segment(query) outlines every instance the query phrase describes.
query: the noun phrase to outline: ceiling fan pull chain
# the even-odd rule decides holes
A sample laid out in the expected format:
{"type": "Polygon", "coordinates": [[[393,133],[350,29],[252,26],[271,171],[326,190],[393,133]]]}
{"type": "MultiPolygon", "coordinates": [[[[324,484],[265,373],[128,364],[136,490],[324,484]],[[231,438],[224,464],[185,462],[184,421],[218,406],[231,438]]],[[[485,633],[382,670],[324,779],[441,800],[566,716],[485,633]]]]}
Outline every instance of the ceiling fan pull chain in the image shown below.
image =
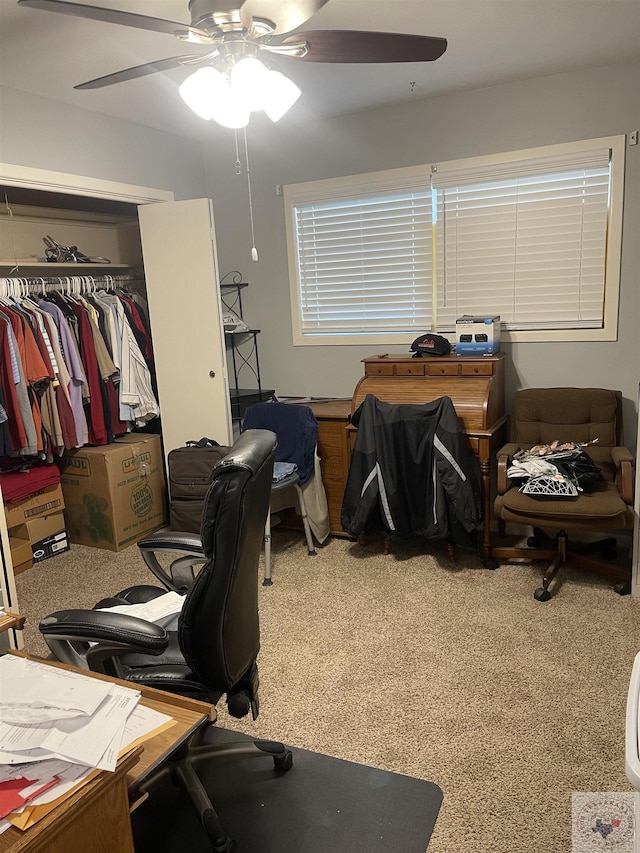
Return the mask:
{"type": "Polygon", "coordinates": [[[235,144],[236,152],[236,156],[235,167],[236,175],[241,175],[242,168],[241,163],[239,157],[238,134],[237,129],[234,129],[235,144]]]}
{"type": "Polygon", "coordinates": [[[244,136],[245,154],[248,193],[250,218],[252,241],[251,257],[254,262],[258,262],[258,253],[255,244],[255,239],[253,213],[251,188],[250,173],[246,127],[246,125],[243,129],[244,136]]]}

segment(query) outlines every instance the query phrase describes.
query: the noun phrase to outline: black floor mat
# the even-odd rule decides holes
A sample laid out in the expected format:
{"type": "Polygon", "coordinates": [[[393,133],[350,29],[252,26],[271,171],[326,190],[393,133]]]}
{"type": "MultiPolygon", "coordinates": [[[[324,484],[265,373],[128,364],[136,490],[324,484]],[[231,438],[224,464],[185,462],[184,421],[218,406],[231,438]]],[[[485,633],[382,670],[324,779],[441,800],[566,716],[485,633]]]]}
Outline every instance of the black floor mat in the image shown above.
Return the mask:
{"type": "MultiPolygon", "coordinates": [[[[228,834],[237,844],[237,853],[381,853],[425,853],[442,800],[442,791],[432,783],[292,747],[294,767],[285,774],[275,773],[271,759],[255,759],[208,767],[202,778],[228,834]]],[[[136,853],[210,853],[210,846],[186,795],[167,780],[153,788],[149,799],[132,814],[136,853]]],[[[210,737],[213,741],[246,739],[244,735],[215,727],[210,737]]]]}

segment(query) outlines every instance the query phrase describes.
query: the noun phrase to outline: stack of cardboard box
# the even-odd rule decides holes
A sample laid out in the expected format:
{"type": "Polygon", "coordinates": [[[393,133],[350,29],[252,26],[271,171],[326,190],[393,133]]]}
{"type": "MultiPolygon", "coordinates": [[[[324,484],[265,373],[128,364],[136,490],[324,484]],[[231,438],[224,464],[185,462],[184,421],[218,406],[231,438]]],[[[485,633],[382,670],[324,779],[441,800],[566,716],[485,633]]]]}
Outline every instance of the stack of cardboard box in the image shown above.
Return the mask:
{"type": "Polygon", "coordinates": [[[84,447],[67,452],[60,461],[61,482],[43,489],[27,499],[4,505],[15,575],[29,568],[32,564],[69,550],[72,543],[119,551],[167,524],[167,502],[161,441],[159,435],[129,434],[104,447],[84,447]]]}
{"type": "Polygon", "coordinates": [[[100,447],[84,447],[65,453],[60,463],[62,487],[65,501],[65,516],[71,542],[118,552],[148,534],[167,525],[167,502],[162,447],[159,435],[132,433],[117,439],[113,444],[100,447]]]}
{"type": "Polygon", "coordinates": [[[5,514],[8,531],[14,574],[18,574],[32,566],[34,562],[39,562],[55,555],[69,550],[70,546],[64,518],[64,499],[61,484],[46,487],[27,499],[18,502],[5,504],[5,514]]]}

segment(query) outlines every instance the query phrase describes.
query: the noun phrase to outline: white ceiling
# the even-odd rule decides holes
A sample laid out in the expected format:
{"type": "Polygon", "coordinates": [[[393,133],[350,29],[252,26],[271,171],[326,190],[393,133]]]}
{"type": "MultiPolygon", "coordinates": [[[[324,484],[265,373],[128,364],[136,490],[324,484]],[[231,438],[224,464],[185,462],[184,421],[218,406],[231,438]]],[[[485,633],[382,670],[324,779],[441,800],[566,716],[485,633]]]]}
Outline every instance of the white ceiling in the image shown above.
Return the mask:
{"type": "MultiPolygon", "coordinates": [[[[640,56],[640,0],[330,0],[302,29],[355,29],[436,35],[448,39],[447,52],[436,62],[401,64],[334,65],[288,61],[279,67],[300,86],[304,94],[282,122],[328,116],[545,75],[626,61],[640,56]]],[[[75,84],[145,62],[189,52],[184,44],[169,36],[17,6],[16,0],[0,0],[0,81],[2,85],[165,130],[197,136],[207,124],[190,113],[177,94],[177,87],[189,72],[182,68],[97,90],[74,91],[75,84]]],[[[95,0],[94,4],[188,23],[187,0],[95,0]]]]}

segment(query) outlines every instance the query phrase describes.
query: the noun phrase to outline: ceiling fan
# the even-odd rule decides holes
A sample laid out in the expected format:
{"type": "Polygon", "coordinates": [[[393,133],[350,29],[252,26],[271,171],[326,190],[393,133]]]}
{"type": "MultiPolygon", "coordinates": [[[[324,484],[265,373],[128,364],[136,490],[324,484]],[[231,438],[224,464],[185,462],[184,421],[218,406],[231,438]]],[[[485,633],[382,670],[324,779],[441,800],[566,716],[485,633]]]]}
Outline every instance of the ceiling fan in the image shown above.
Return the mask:
{"type": "Polygon", "coordinates": [[[314,30],[292,33],[326,4],[328,0],[190,0],[188,5],[191,21],[189,25],[125,11],[58,0],[18,0],[19,5],[94,20],[173,35],[182,41],[208,47],[209,51],[165,58],[106,75],[77,85],[76,89],[96,89],[182,66],[201,68],[180,86],[181,95],[191,108],[205,118],[212,118],[229,127],[246,126],[249,111],[263,109],[275,122],[295,101],[301,92],[295,84],[279,72],[269,67],[269,58],[276,57],[276,65],[281,60],[330,63],[388,63],[433,61],[443,54],[447,46],[447,39],[420,35],[380,32],[336,30],[314,30]],[[221,108],[228,121],[220,121],[221,108]]]}

